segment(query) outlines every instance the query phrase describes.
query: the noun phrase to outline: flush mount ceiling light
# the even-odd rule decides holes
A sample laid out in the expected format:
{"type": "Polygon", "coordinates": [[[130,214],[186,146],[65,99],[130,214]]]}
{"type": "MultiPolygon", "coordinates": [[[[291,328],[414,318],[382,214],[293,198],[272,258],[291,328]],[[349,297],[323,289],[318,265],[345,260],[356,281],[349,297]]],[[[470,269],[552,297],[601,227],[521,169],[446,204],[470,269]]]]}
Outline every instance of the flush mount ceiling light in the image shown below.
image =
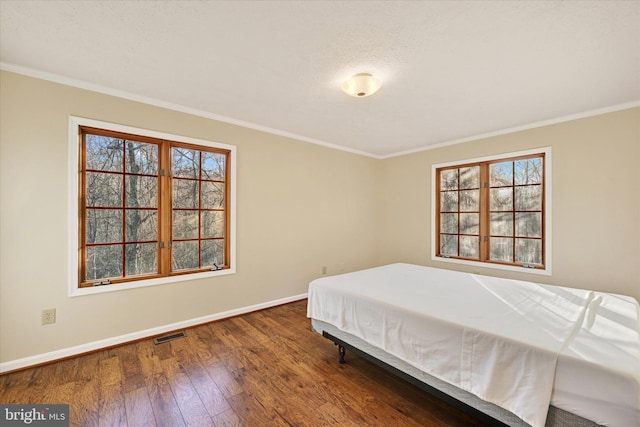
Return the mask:
{"type": "Polygon", "coordinates": [[[354,97],[366,97],[372,95],[381,88],[381,81],[370,74],[366,73],[360,73],[353,76],[347,80],[341,85],[341,89],[347,94],[354,97]]]}

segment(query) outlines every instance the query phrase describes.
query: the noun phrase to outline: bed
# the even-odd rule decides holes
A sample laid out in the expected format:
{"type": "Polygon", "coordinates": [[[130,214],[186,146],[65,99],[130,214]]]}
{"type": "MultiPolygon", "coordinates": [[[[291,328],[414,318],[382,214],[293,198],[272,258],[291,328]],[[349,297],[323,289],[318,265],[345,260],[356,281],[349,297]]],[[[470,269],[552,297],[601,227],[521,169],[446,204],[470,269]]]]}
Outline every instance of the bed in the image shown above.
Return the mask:
{"type": "Polygon", "coordinates": [[[640,425],[640,334],[638,301],[627,296],[505,279],[414,265],[398,263],[351,273],[317,279],[309,284],[308,314],[314,331],[322,334],[337,344],[342,359],[346,348],[355,350],[371,360],[434,393],[442,396],[495,425],[524,426],[610,426],[631,427],[640,425]]]}

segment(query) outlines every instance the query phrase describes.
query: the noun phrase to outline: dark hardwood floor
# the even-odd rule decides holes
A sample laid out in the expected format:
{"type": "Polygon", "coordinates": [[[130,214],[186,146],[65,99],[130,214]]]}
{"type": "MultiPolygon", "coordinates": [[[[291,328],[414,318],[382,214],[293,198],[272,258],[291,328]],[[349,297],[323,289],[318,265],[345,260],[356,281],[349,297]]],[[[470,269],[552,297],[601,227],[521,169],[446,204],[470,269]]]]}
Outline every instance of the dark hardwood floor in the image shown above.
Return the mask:
{"type": "Polygon", "coordinates": [[[71,425],[86,426],[330,426],[481,426],[480,422],[352,353],[347,352],[347,363],[340,366],[336,347],[330,341],[311,331],[305,300],[185,330],[188,337],[156,345],[150,339],[50,364],[0,376],[0,403],[40,404],[69,403],[71,425]]]}

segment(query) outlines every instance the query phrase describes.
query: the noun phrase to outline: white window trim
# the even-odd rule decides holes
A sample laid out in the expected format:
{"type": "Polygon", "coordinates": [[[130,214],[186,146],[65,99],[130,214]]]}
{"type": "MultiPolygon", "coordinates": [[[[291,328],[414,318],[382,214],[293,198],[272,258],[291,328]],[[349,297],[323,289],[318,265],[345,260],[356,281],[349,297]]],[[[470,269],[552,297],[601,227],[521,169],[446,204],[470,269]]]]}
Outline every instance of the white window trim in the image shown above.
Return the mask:
{"type": "Polygon", "coordinates": [[[551,264],[552,258],[552,170],[551,147],[540,148],[522,151],[469,159],[465,159],[457,161],[437,164],[432,164],[431,183],[431,261],[473,266],[477,268],[486,268],[513,271],[537,275],[552,276],[552,268],[551,264]],[[436,185],[436,169],[463,164],[489,161],[514,157],[525,156],[540,153],[545,153],[544,169],[545,189],[545,210],[544,214],[545,228],[544,238],[545,242],[545,250],[544,269],[534,269],[516,266],[512,266],[478,261],[472,261],[460,259],[438,257],[436,247],[436,196],[437,192],[436,185]]]}
{"type": "Polygon", "coordinates": [[[68,166],[69,194],[68,206],[69,210],[69,235],[68,246],[69,250],[68,279],[69,286],[68,295],[72,297],[124,290],[220,276],[236,273],[236,173],[237,155],[235,146],[221,143],[127,126],[79,117],[69,116],[68,166]],[[79,260],[78,235],[79,220],[78,191],[78,172],[80,140],[79,135],[79,126],[85,126],[150,137],[228,150],[231,152],[231,160],[230,174],[231,186],[229,206],[229,225],[230,263],[228,269],[158,278],[140,280],[113,285],[80,288],[78,281],[78,264],[79,260]]]}

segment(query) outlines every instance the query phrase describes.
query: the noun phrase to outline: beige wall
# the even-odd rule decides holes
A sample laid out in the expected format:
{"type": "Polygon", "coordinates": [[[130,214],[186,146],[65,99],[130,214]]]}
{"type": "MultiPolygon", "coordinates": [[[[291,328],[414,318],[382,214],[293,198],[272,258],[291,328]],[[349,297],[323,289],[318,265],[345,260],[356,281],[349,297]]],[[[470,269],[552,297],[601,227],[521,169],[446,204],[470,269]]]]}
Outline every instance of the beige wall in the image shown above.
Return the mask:
{"type": "Polygon", "coordinates": [[[0,363],[222,312],[304,294],[311,279],[321,276],[322,266],[328,266],[328,274],[374,266],[375,259],[374,211],[375,197],[375,159],[293,140],[236,126],[6,72],[0,74],[0,236],[0,363]],[[68,229],[68,115],[77,116],[237,145],[237,274],[221,277],[72,298],[67,297],[68,229]],[[57,308],[57,323],[41,326],[41,309],[57,308]]]}
{"type": "Polygon", "coordinates": [[[190,115],[2,71],[0,85],[0,363],[41,354],[305,293],[310,280],[320,276],[322,265],[332,274],[398,261],[453,268],[430,260],[430,178],[431,164],[547,146],[553,149],[553,277],[536,276],[457,266],[461,270],[616,292],[640,297],[640,108],[628,110],[384,160],[377,160],[190,115]],[[236,145],[238,149],[237,191],[237,271],[235,275],[73,298],[67,297],[68,209],[67,150],[68,115],[78,116],[236,145]],[[44,326],[40,324],[41,309],[56,307],[57,323],[44,326]]]}
{"type": "Polygon", "coordinates": [[[378,172],[381,202],[378,221],[384,225],[378,264],[401,261],[491,275],[625,294],[640,298],[640,107],[528,130],[387,159],[381,162],[378,172]],[[450,264],[431,260],[431,166],[435,164],[532,149],[548,146],[552,147],[552,277],[450,264]]]}

